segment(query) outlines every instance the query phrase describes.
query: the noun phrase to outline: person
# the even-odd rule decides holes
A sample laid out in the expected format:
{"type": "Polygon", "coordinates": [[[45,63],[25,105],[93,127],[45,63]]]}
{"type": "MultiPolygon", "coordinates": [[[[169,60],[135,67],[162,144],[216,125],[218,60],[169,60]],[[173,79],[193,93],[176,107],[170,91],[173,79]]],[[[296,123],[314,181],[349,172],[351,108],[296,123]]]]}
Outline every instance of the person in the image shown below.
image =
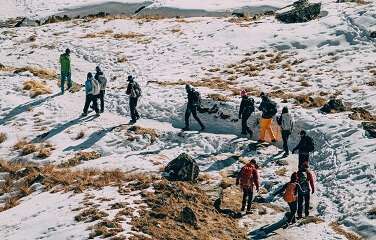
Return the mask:
{"type": "Polygon", "coordinates": [[[250,212],[252,202],[253,198],[253,193],[254,185],[256,188],[257,193],[259,190],[259,178],[257,168],[258,170],[258,165],[257,165],[255,160],[253,159],[248,163],[242,167],[236,179],[236,186],[237,184],[238,186],[240,182],[240,187],[243,191],[243,195],[241,211],[244,211],[246,206],[247,206],[247,208],[246,213],[249,214],[250,212]]]}
{"type": "Polygon", "coordinates": [[[303,164],[302,169],[298,170],[297,174],[298,184],[300,185],[300,189],[298,189],[298,207],[297,211],[298,219],[302,218],[303,209],[303,205],[304,205],[304,209],[305,217],[309,217],[310,199],[310,195],[314,193],[315,191],[313,172],[308,168],[308,164],[303,164]]]}
{"type": "Polygon", "coordinates": [[[100,87],[98,81],[94,79],[92,73],[89,72],[87,75],[87,79],[85,83],[85,88],[86,96],[85,103],[82,116],[87,116],[89,107],[91,103],[93,104],[93,108],[95,111],[97,116],[99,116],[100,115],[97,103],[96,98],[95,96],[99,93],[100,89],[100,87]]]}
{"type": "Polygon", "coordinates": [[[281,127],[281,133],[283,141],[283,149],[285,152],[283,156],[283,157],[287,157],[289,155],[288,140],[292,132],[294,123],[292,116],[289,114],[288,109],[285,105],[282,110],[281,116],[277,118],[277,121],[278,123],[281,127]]]}
{"type": "Polygon", "coordinates": [[[142,92],[140,87],[138,83],[135,81],[133,76],[131,75],[129,75],[127,80],[129,83],[127,87],[126,94],[129,95],[129,103],[131,118],[130,124],[134,124],[140,117],[140,116],[137,110],[138,99],[141,97],[142,92]]]}
{"type": "Polygon", "coordinates": [[[100,112],[103,113],[104,111],[104,101],[105,91],[107,83],[107,79],[102,71],[98,65],[96,68],[96,73],[94,77],[100,84],[100,92],[98,97],[100,101],[100,112]]]}
{"type": "Polygon", "coordinates": [[[276,138],[274,134],[272,129],[272,125],[273,117],[276,115],[277,111],[277,107],[276,103],[269,99],[269,98],[265,93],[261,93],[260,96],[262,100],[260,104],[259,109],[262,113],[262,116],[260,122],[260,127],[259,142],[264,142],[266,133],[270,135],[272,142],[276,142],[276,138]]]}
{"type": "Polygon", "coordinates": [[[301,138],[300,141],[297,146],[293,149],[292,153],[294,154],[297,151],[299,151],[299,155],[298,159],[299,159],[298,165],[298,169],[300,169],[305,163],[309,165],[309,153],[314,151],[314,144],[312,138],[308,136],[304,130],[303,129],[300,133],[301,138]]]}
{"type": "Polygon", "coordinates": [[[186,89],[188,101],[185,114],[185,126],[182,131],[188,131],[190,128],[189,119],[191,114],[193,115],[194,119],[198,122],[201,127],[201,131],[202,131],[206,128],[205,127],[199,118],[197,114],[197,110],[201,103],[201,100],[200,93],[194,89],[191,85],[187,84],[185,87],[186,89]]]}
{"type": "Polygon", "coordinates": [[[247,94],[246,90],[242,90],[241,93],[241,98],[242,98],[239,111],[239,119],[243,120],[242,121],[242,130],[241,134],[246,136],[247,132],[250,136],[251,139],[253,134],[253,133],[251,129],[248,127],[247,122],[249,118],[254,111],[255,110],[254,105],[254,99],[249,97],[247,94]]]}
{"type": "Polygon", "coordinates": [[[283,193],[283,199],[288,203],[290,210],[290,211],[287,215],[286,213],[287,219],[287,226],[296,222],[295,216],[297,211],[298,195],[298,191],[302,191],[300,186],[297,182],[297,173],[295,172],[291,175],[290,182],[287,183],[275,193],[273,194],[274,196],[279,195],[283,193]]]}
{"type": "Polygon", "coordinates": [[[67,86],[68,86],[67,90],[68,90],[72,87],[71,74],[71,64],[70,53],[70,49],[66,49],[64,53],[60,55],[61,76],[61,94],[64,94],[65,82],[67,82],[67,86]]]}

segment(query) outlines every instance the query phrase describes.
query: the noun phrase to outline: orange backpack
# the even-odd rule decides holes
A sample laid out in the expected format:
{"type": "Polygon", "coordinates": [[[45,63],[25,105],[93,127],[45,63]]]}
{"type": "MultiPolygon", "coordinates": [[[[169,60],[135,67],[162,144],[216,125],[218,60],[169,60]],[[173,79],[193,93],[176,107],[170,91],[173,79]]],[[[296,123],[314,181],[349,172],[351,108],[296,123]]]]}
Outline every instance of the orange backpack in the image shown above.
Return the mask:
{"type": "Polygon", "coordinates": [[[283,198],[287,203],[295,202],[297,199],[297,197],[295,193],[296,191],[296,187],[297,187],[296,183],[288,183],[284,193],[283,198]]]}

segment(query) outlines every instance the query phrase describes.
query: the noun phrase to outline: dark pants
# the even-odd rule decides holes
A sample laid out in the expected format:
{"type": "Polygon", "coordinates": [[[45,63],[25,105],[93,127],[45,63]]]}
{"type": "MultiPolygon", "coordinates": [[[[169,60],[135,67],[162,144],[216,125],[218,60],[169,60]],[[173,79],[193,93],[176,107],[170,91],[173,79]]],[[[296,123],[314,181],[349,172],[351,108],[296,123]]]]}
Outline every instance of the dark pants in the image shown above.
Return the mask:
{"type": "Polygon", "coordinates": [[[129,99],[129,103],[130,111],[132,122],[136,122],[140,117],[138,112],[136,108],[137,108],[138,98],[136,97],[130,97],[129,99]]]}
{"type": "Polygon", "coordinates": [[[309,216],[310,198],[310,193],[309,191],[304,193],[300,192],[299,191],[298,198],[298,209],[297,211],[298,217],[302,217],[303,207],[304,205],[304,212],[306,217],[309,216]]]}
{"type": "Polygon", "coordinates": [[[84,114],[87,114],[88,113],[88,109],[91,103],[92,103],[93,108],[96,113],[99,113],[99,111],[97,103],[97,97],[91,94],[87,94],[89,95],[86,95],[85,103],[83,111],[84,114]]]}
{"type": "Polygon", "coordinates": [[[72,86],[71,75],[71,73],[65,73],[61,72],[61,93],[64,94],[65,81],[67,81],[67,84],[69,90],[72,86]]]}
{"type": "Polygon", "coordinates": [[[252,130],[248,127],[247,122],[251,114],[242,114],[242,134],[247,134],[247,133],[251,135],[252,137],[253,133],[252,130]]]}
{"type": "Polygon", "coordinates": [[[247,211],[250,211],[253,198],[253,190],[251,189],[245,189],[247,188],[243,189],[243,194],[242,207],[241,211],[242,210],[243,212],[247,204],[247,211]]]}
{"type": "Polygon", "coordinates": [[[202,129],[203,127],[204,129],[204,126],[201,121],[198,117],[197,112],[197,106],[187,106],[187,108],[185,114],[185,127],[188,128],[189,128],[189,119],[191,114],[193,115],[194,119],[198,122],[202,129]]]}
{"type": "Polygon", "coordinates": [[[294,202],[288,203],[290,209],[290,213],[288,214],[287,221],[289,223],[295,223],[295,217],[297,210],[297,204],[298,202],[296,201],[294,202]]]}
{"type": "Polygon", "coordinates": [[[310,164],[309,163],[309,153],[301,152],[299,150],[299,155],[298,159],[299,157],[298,169],[301,169],[303,167],[304,163],[310,164]]]}
{"type": "Polygon", "coordinates": [[[104,112],[104,102],[105,90],[101,90],[99,95],[100,105],[100,111],[103,112],[104,112]]]}
{"type": "Polygon", "coordinates": [[[288,144],[288,140],[291,133],[289,130],[282,130],[283,147],[283,149],[287,155],[288,154],[289,154],[288,144]]]}

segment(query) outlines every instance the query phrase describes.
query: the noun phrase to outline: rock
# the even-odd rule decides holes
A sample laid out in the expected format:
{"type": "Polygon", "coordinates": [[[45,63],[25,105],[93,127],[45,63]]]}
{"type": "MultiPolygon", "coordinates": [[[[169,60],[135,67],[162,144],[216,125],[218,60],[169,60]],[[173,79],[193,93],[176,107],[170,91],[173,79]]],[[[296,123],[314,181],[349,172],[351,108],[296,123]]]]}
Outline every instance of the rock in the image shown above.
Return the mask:
{"type": "Polygon", "coordinates": [[[7,176],[8,178],[10,174],[7,172],[0,172],[0,180],[3,180],[7,178],[7,176]]]}
{"type": "Polygon", "coordinates": [[[192,225],[193,226],[197,226],[197,219],[195,214],[192,209],[188,207],[184,207],[180,214],[180,218],[181,222],[192,225]]]}
{"type": "Polygon", "coordinates": [[[34,166],[30,167],[29,166],[27,167],[22,168],[15,172],[16,179],[17,178],[22,178],[28,175],[32,172],[38,172],[40,171],[38,167],[34,166]]]}
{"type": "Polygon", "coordinates": [[[4,65],[0,63],[0,69],[5,69],[5,65],[4,65]]]}
{"type": "Polygon", "coordinates": [[[367,133],[370,137],[375,138],[376,138],[376,122],[362,122],[362,126],[363,128],[367,133]]]}
{"type": "Polygon", "coordinates": [[[267,203],[267,200],[263,197],[259,195],[254,198],[254,202],[259,203],[267,203]]]}
{"type": "Polygon", "coordinates": [[[42,183],[45,178],[46,177],[41,174],[39,174],[33,178],[34,179],[30,181],[29,185],[31,186],[36,183],[42,183]]]}
{"type": "Polygon", "coordinates": [[[163,219],[167,217],[167,214],[159,212],[152,211],[151,213],[150,211],[150,216],[151,216],[158,219],[163,219]]]}
{"type": "Polygon", "coordinates": [[[165,168],[163,176],[164,175],[168,180],[175,181],[196,181],[200,171],[198,166],[195,160],[191,158],[188,154],[184,153],[183,153],[169,163],[168,164],[165,168]]]}
{"type": "Polygon", "coordinates": [[[288,165],[288,164],[287,160],[283,159],[280,159],[276,161],[276,164],[280,166],[284,166],[288,165]]]}
{"type": "Polygon", "coordinates": [[[323,106],[320,110],[321,111],[325,113],[335,113],[342,112],[346,111],[346,108],[342,101],[343,100],[337,99],[331,99],[330,101],[323,106]]]}
{"type": "Polygon", "coordinates": [[[376,38],[376,31],[374,31],[370,33],[370,37],[372,38],[376,38]]]}
{"type": "Polygon", "coordinates": [[[237,212],[230,209],[222,209],[221,206],[222,201],[221,198],[217,198],[214,203],[214,208],[220,213],[224,215],[226,215],[232,218],[241,218],[242,216],[241,212],[237,212]]]}
{"type": "MultiPolygon", "coordinates": [[[[276,18],[281,21],[285,23],[297,23],[306,22],[314,19],[319,16],[321,9],[321,3],[309,3],[308,0],[300,0],[295,2],[294,2],[291,9],[276,14],[276,18]]],[[[287,6],[290,7],[292,6],[287,6]]]]}
{"type": "Polygon", "coordinates": [[[33,192],[34,191],[44,190],[44,186],[40,183],[38,182],[35,183],[30,186],[30,188],[33,192]]]}
{"type": "Polygon", "coordinates": [[[353,108],[351,109],[352,113],[350,115],[349,113],[349,118],[353,120],[362,121],[376,121],[376,116],[372,115],[370,112],[365,109],[361,107],[356,107],[358,108],[353,108]]]}

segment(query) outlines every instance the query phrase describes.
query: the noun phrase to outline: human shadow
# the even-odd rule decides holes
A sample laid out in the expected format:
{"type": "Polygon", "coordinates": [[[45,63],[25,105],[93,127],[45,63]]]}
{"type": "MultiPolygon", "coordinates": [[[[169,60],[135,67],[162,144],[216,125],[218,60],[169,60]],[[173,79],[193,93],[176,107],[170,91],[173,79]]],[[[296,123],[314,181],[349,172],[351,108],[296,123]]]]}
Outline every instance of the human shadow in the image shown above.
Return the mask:
{"type": "Polygon", "coordinates": [[[219,171],[225,168],[230,166],[239,160],[239,157],[237,156],[231,156],[226,159],[222,160],[219,160],[213,163],[209,168],[204,171],[206,172],[215,171],[219,171]]]}
{"type": "Polygon", "coordinates": [[[283,155],[280,155],[285,152],[283,150],[279,150],[278,152],[272,155],[267,157],[263,164],[263,166],[266,166],[268,163],[280,160],[284,158],[283,155]]]}
{"type": "Polygon", "coordinates": [[[283,227],[286,223],[286,221],[284,217],[277,222],[272,224],[268,224],[263,226],[262,227],[252,231],[253,232],[250,232],[248,236],[253,240],[261,239],[265,239],[272,236],[278,234],[274,232],[283,227]]]}
{"type": "Polygon", "coordinates": [[[70,146],[64,149],[63,151],[69,151],[74,150],[72,151],[77,151],[89,148],[99,141],[101,139],[108,133],[112,131],[116,128],[121,126],[123,124],[119,125],[102,129],[93,133],[83,142],[79,144],[74,146],[70,146]]]}
{"type": "Polygon", "coordinates": [[[61,124],[59,124],[52,129],[35,137],[31,142],[33,143],[37,143],[42,142],[49,139],[58,134],[64,131],[70,127],[79,123],[85,120],[88,121],[92,120],[93,119],[97,117],[94,114],[93,116],[85,117],[84,118],[80,117],[77,118],[65,123],[61,124]]]}
{"type": "Polygon", "coordinates": [[[48,96],[44,98],[39,98],[41,99],[36,100],[26,103],[20,105],[14,108],[8,113],[7,113],[5,117],[0,120],[0,124],[2,125],[5,124],[16,117],[16,116],[25,112],[29,110],[30,109],[42,104],[48,100],[60,95],[61,94],[57,93],[56,94],[48,96]]]}

